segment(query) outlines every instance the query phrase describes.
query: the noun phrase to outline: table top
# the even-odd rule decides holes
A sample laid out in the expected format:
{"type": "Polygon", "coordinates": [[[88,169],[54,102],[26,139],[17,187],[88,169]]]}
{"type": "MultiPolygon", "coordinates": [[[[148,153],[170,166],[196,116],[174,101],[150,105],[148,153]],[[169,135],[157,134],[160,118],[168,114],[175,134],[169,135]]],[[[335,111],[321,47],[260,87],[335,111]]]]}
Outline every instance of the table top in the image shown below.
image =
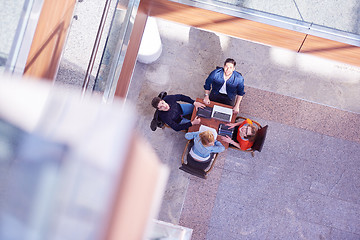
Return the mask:
{"type": "MultiPolygon", "coordinates": [[[[218,132],[218,128],[220,123],[228,123],[217,119],[211,118],[204,118],[200,117],[201,121],[201,125],[203,125],[213,128],[218,132]]],[[[218,105],[224,107],[230,108],[232,109],[234,107],[227,105],[211,101],[210,104],[206,105],[205,103],[206,106],[213,107],[214,105],[218,105]]],[[[188,130],[188,132],[194,132],[199,130],[200,126],[200,125],[192,125],[188,130]]],[[[218,134],[217,140],[218,140],[223,144],[226,149],[229,147],[229,144],[226,142],[221,141],[220,137],[218,134]]],[[[196,116],[196,108],[194,108],[191,119],[192,121],[196,116]]],[[[236,116],[238,115],[234,114],[233,115],[231,121],[232,123],[235,122],[236,116]]],[[[203,100],[204,99],[198,98],[195,100],[198,102],[204,103],[203,100]]]]}

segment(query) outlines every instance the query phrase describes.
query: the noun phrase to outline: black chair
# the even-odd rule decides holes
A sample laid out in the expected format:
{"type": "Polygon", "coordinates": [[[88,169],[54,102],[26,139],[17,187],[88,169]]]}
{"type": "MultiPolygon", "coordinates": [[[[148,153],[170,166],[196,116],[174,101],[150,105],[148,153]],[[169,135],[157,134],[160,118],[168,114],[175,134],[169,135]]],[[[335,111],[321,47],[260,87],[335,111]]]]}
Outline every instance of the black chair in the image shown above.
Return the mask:
{"type": "MultiPolygon", "coordinates": [[[[159,116],[159,112],[157,109],[154,114],[154,116],[150,124],[150,127],[152,131],[154,131],[158,128],[162,128],[162,129],[166,126],[164,125],[168,126],[159,118],[158,114],[159,116]]],[[[160,97],[162,100],[167,94],[167,92],[164,91],[162,92],[157,96],[160,97]]]]}
{"type": "Polygon", "coordinates": [[[197,168],[191,165],[191,163],[187,160],[191,158],[194,161],[190,154],[189,155],[190,150],[193,145],[193,140],[189,140],[186,145],[183,152],[181,160],[182,165],[178,168],[192,175],[196,176],[200,178],[206,179],[207,178],[207,174],[213,169],[218,153],[212,153],[209,165],[205,170],[197,168]]]}
{"type": "MultiPolygon", "coordinates": [[[[255,137],[255,140],[253,145],[250,149],[244,150],[238,148],[233,145],[230,144],[229,147],[238,150],[248,152],[250,152],[253,157],[254,157],[254,152],[256,151],[261,152],[263,147],[267,132],[268,126],[269,125],[267,125],[263,127],[257,122],[253,120],[252,121],[255,126],[256,126],[257,130],[255,137]]],[[[238,127],[236,127],[234,131],[234,133],[232,139],[237,142],[237,137],[238,127]]],[[[238,116],[235,121],[236,122],[238,122],[246,120],[246,118],[238,116]]]]}

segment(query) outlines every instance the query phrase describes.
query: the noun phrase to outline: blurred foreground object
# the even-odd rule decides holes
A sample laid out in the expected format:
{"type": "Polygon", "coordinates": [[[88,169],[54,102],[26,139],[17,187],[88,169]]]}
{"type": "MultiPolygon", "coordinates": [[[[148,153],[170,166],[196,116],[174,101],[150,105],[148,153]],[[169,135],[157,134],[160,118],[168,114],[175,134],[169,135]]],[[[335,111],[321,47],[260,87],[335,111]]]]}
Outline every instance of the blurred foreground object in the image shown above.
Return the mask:
{"type": "Polygon", "coordinates": [[[100,98],[89,96],[81,97],[81,93],[52,86],[51,84],[37,81],[24,81],[2,77],[0,83],[0,239],[22,240],[83,239],[144,239],[150,229],[150,220],[156,216],[160,205],[169,170],[161,164],[149,144],[135,132],[136,114],[132,105],[116,99],[111,105],[103,104],[100,98]]]}

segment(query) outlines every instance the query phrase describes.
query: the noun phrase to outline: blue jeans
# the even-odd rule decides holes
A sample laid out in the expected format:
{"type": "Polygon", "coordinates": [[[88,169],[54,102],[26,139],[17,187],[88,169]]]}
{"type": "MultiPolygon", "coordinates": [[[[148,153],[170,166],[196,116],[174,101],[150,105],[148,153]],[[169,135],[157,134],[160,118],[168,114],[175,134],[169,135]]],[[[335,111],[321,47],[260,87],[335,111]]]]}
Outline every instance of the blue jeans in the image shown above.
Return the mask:
{"type": "MultiPolygon", "coordinates": [[[[187,115],[192,114],[194,106],[193,104],[180,104],[181,107],[183,112],[182,116],[183,116],[187,115]]],[[[180,124],[184,124],[192,121],[188,120],[190,119],[182,118],[181,122],[180,123],[180,124]]]]}

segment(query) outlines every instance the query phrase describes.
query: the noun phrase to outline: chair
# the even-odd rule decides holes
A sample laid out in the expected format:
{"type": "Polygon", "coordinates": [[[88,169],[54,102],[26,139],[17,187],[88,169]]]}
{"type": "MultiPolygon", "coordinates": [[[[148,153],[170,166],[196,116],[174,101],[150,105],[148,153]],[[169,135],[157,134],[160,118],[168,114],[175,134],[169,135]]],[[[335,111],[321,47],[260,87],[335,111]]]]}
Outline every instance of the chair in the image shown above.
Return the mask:
{"type": "MultiPolygon", "coordinates": [[[[170,128],[172,128],[171,127],[162,121],[159,117],[159,110],[156,110],[154,114],[154,116],[150,124],[150,127],[152,131],[154,131],[158,128],[164,129],[165,127],[170,128]]],[[[160,97],[162,100],[166,95],[167,97],[167,92],[163,91],[157,96],[160,97]]],[[[191,119],[191,114],[184,116],[186,118],[191,119]]],[[[182,132],[187,132],[187,130],[182,130],[182,132]]]]}
{"type": "MultiPolygon", "coordinates": [[[[157,109],[154,114],[154,116],[150,124],[150,127],[152,131],[154,131],[158,128],[160,128],[164,129],[164,127],[170,127],[168,126],[160,119],[158,115],[159,113],[159,112],[157,109]]],[[[167,92],[164,91],[162,92],[157,96],[160,97],[162,100],[167,94],[167,92]]]]}
{"type": "Polygon", "coordinates": [[[206,179],[207,178],[207,174],[213,169],[214,165],[215,162],[218,155],[218,153],[212,153],[211,155],[212,159],[209,161],[211,161],[209,165],[205,170],[197,168],[195,168],[192,166],[188,164],[187,160],[188,158],[192,158],[190,154],[189,153],[190,150],[193,145],[193,140],[188,140],[188,141],[184,149],[181,160],[182,165],[178,168],[192,175],[196,176],[200,178],[206,179]]]}
{"type": "MultiPolygon", "coordinates": [[[[242,150],[230,144],[229,147],[234,149],[247,152],[251,152],[252,157],[254,157],[254,152],[256,151],[261,152],[266,137],[268,126],[269,125],[267,125],[263,127],[257,122],[253,120],[252,119],[253,124],[257,127],[257,131],[255,136],[255,140],[253,145],[250,149],[244,150],[242,150]]],[[[238,127],[236,127],[233,135],[232,139],[237,142],[236,136],[237,138],[238,127]]],[[[238,116],[235,121],[236,122],[238,122],[246,120],[246,118],[238,116]]]]}

